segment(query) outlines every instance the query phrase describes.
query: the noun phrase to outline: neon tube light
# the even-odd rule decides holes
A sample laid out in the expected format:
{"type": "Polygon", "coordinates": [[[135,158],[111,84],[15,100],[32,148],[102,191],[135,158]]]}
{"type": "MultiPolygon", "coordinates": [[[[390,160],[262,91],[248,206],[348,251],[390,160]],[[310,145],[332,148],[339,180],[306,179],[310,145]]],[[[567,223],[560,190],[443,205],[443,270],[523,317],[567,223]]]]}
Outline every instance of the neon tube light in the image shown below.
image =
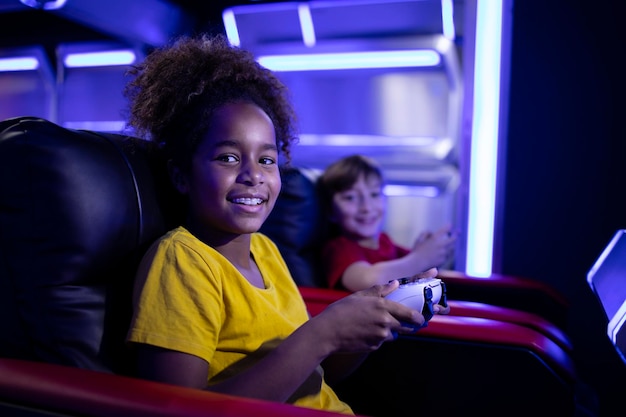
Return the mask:
{"type": "Polygon", "coordinates": [[[298,13],[302,35],[304,44],[308,47],[313,47],[316,43],[316,38],[312,18],[310,8],[308,4],[299,4],[298,7],[298,13]]]}
{"type": "Polygon", "coordinates": [[[479,0],[477,4],[475,65],[474,80],[473,117],[471,144],[469,190],[469,202],[466,265],[466,274],[479,277],[489,277],[492,272],[497,166],[499,122],[500,76],[500,67],[502,24],[502,2],[479,0]]]}
{"type": "Polygon", "coordinates": [[[442,14],[442,19],[443,33],[445,37],[451,40],[455,40],[455,32],[453,16],[453,5],[452,0],[441,0],[442,14]]]}
{"type": "Polygon", "coordinates": [[[65,57],[64,62],[65,66],[69,68],[82,67],[110,66],[123,65],[129,65],[134,63],[136,59],[136,56],[134,52],[130,50],[118,50],[114,51],[91,52],[87,53],[75,53],[69,54],[65,57]]]}
{"type": "Polygon", "coordinates": [[[39,68],[39,62],[38,58],[25,56],[25,57],[0,58],[0,72],[18,71],[22,71],[35,70],[39,68]]]}
{"type": "Polygon", "coordinates": [[[390,184],[388,184],[383,187],[383,193],[387,196],[417,196],[433,198],[438,196],[440,192],[438,188],[434,186],[413,186],[390,184]]]}
{"type": "Polygon", "coordinates": [[[62,8],[66,4],[67,0],[46,1],[38,0],[20,0],[20,2],[27,6],[37,9],[50,10],[56,10],[62,8]]]}
{"type": "Polygon", "coordinates": [[[240,38],[235,18],[234,12],[230,9],[226,9],[223,13],[222,16],[225,29],[226,35],[231,45],[236,46],[240,46],[240,38]]]}
{"type": "Polygon", "coordinates": [[[361,52],[314,54],[272,55],[258,57],[258,62],[265,67],[274,71],[298,71],[379,68],[420,67],[438,65],[441,60],[440,55],[435,50],[404,50],[400,51],[383,51],[361,52]]]}

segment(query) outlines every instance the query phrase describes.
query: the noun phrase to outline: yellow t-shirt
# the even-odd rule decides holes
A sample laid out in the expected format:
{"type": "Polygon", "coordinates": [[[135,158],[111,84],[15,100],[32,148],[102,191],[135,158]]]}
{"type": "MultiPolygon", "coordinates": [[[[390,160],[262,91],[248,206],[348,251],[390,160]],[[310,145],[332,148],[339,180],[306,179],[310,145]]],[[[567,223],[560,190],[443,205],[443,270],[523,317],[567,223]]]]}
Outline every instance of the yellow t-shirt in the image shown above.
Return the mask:
{"type": "MultiPolygon", "coordinates": [[[[253,234],[251,240],[251,252],[265,281],[265,289],[260,289],[250,284],[229,261],[216,251],[196,238],[182,226],[169,232],[152,246],[144,257],[138,271],[134,299],[134,316],[128,335],[128,341],[148,344],[197,356],[209,362],[208,385],[240,372],[277,345],[308,319],[306,307],[285,263],[276,246],[265,236],[259,233],[253,234]]],[[[300,406],[336,411],[352,414],[350,407],[338,399],[333,390],[323,381],[321,368],[298,391],[298,395],[291,402],[300,406]]]]}

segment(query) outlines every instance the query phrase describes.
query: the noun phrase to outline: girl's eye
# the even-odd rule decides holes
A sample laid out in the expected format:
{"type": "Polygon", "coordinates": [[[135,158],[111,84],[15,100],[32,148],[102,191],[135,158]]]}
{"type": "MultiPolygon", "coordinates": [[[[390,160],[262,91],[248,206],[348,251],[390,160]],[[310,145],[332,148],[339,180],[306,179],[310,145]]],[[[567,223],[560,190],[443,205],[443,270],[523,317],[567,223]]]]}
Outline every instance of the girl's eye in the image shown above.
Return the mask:
{"type": "Polygon", "coordinates": [[[238,159],[233,155],[229,154],[225,154],[223,155],[219,155],[216,159],[216,160],[224,162],[236,162],[238,159]]]}
{"type": "Polygon", "coordinates": [[[267,157],[263,157],[265,158],[261,158],[259,162],[263,165],[272,165],[276,163],[276,162],[273,158],[267,157]]]}
{"type": "Polygon", "coordinates": [[[377,190],[378,191],[372,191],[370,194],[371,197],[375,198],[379,198],[381,196],[381,192],[377,190]]]}

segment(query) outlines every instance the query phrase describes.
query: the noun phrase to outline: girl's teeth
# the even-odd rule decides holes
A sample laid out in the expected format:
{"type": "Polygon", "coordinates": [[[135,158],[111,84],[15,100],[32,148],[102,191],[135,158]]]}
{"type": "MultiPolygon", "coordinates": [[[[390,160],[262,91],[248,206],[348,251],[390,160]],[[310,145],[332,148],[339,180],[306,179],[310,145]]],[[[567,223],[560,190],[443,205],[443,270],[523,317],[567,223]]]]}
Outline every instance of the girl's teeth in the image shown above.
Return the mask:
{"type": "Polygon", "coordinates": [[[258,198],[239,198],[234,200],[234,202],[238,204],[251,205],[258,205],[262,203],[262,199],[258,198]]]}

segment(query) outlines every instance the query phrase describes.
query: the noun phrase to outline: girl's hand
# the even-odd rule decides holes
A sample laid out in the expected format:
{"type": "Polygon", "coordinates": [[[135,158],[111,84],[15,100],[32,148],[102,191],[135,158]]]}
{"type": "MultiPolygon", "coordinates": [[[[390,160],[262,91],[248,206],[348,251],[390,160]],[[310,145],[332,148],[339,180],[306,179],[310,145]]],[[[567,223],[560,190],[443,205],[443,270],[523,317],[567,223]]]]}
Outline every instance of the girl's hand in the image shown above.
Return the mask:
{"type": "Polygon", "coordinates": [[[387,284],[375,286],[352,294],[328,306],[322,313],[311,319],[320,329],[320,343],[331,343],[333,352],[367,352],[376,350],[386,341],[392,341],[396,333],[410,333],[413,329],[402,326],[401,322],[407,322],[421,327],[425,320],[421,313],[403,305],[383,298],[398,287],[398,281],[393,281],[387,284]]]}

